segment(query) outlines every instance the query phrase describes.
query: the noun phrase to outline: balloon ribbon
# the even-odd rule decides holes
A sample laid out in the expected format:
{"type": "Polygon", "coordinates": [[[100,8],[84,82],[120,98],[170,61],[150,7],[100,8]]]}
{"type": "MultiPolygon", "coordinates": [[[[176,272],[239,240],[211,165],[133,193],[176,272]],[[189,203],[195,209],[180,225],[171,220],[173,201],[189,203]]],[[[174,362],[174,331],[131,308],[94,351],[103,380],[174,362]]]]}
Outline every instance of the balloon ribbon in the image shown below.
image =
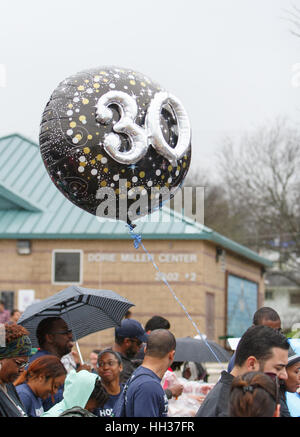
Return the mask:
{"type": "Polygon", "coordinates": [[[134,232],[132,224],[127,224],[128,228],[129,228],[130,234],[134,241],[134,246],[136,250],[141,246],[147,255],[149,261],[151,261],[153,265],[159,274],[159,276],[169,289],[175,299],[181,307],[190,321],[193,325],[196,331],[200,337],[214,356],[219,363],[221,362],[209,344],[200,332],[198,328],[194,322],[192,318],[185,307],[176,295],[163,273],[159,269],[150,253],[148,251],[143,244],[141,235],[134,232]]]}

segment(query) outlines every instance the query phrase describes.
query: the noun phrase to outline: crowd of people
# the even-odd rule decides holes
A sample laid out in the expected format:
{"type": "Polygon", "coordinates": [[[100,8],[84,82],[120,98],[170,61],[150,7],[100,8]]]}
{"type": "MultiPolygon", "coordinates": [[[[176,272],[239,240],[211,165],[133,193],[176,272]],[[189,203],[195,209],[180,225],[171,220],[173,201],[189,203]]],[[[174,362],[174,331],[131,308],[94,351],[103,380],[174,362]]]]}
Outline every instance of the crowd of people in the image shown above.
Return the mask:
{"type": "Polygon", "coordinates": [[[7,309],[6,309],[4,300],[0,300],[0,322],[1,324],[10,323],[17,323],[19,319],[21,316],[21,311],[17,309],[14,309],[11,311],[7,309]]]}
{"type": "MultiPolygon", "coordinates": [[[[115,329],[115,339],[111,347],[91,351],[89,363],[82,364],[73,350],[72,330],[61,317],[46,317],[38,324],[36,335],[39,345],[37,351],[32,348],[29,331],[6,315],[1,318],[5,331],[5,345],[0,346],[0,417],[64,417],[69,416],[86,417],[167,417],[169,400],[179,399],[185,389],[181,383],[176,383],[164,388],[162,381],[167,372],[173,372],[177,364],[181,365],[183,378],[190,378],[193,373],[196,381],[207,379],[207,373],[199,362],[174,363],[176,348],[176,339],[171,330],[170,322],[161,316],[153,316],[144,326],[127,313],[120,326],[115,329]]],[[[243,334],[226,370],[222,371],[219,379],[205,397],[196,413],[196,417],[277,417],[300,416],[300,356],[292,349],[288,340],[281,332],[281,320],[276,311],[263,306],[253,316],[253,324],[243,334]],[[291,393],[299,398],[298,405],[291,415],[288,398],[291,393]]]]}

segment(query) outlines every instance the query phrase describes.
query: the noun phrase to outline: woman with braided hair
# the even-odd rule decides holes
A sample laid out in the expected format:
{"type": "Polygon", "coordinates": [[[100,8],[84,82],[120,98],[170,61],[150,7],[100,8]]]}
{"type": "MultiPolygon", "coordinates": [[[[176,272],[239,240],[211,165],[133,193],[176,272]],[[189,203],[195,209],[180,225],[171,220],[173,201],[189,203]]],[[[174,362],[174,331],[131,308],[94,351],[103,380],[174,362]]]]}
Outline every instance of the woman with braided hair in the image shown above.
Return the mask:
{"type": "Polygon", "coordinates": [[[4,335],[0,339],[5,341],[0,343],[0,417],[22,417],[26,416],[26,412],[13,384],[19,375],[25,368],[28,363],[28,359],[31,354],[31,342],[28,336],[28,331],[20,325],[14,324],[6,324],[4,325],[0,325],[0,329],[2,330],[4,335]]]}
{"type": "Polygon", "coordinates": [[[231,387],[230,399],[229,416],[234,417],[280,417],[279,384],[276,374],[259,372],[248,372],[233,379],[231,387]]]}

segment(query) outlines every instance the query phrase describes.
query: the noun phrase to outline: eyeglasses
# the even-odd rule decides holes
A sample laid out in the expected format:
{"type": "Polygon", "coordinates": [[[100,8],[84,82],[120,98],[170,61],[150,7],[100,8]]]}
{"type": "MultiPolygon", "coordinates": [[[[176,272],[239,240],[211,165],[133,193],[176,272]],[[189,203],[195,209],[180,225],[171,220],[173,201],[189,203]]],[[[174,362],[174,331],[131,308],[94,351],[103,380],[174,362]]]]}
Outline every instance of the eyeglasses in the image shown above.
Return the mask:
{"type": "Polygon", "coordinates": [[[22,370],[28,365],[29,361],[19,361],[15,359],[14,360],[15,364],[17,365],[20,370],[22,370]]]}
{"type": "Polygon", "coordinates": [[[53,332],[50,334],[64,335],[68,335],[72,333],[72,331],[73,330],[69,329],[64,331],[59,331],[53,332]]]}
{"type": "Polygon", "coordinates": [[[118,361],[116,360],[109,360],[111,361],[104,362],[102,361],[97,364],[98,367],[101,368],[105,366],[106,365],[110,366],[108,367],[113,367],[114,365],[118,363],[118,361]]]}

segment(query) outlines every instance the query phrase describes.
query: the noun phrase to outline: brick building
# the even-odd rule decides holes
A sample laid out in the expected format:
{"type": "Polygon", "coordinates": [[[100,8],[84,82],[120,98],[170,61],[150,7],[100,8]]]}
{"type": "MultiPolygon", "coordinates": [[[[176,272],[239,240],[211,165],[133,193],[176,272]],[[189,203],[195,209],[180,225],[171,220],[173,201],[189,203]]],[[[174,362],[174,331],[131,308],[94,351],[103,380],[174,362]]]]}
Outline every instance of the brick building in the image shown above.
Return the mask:
{"type": "MultiPolygon", "coordinates": [[[[178,337],[196,335],[195,329],[165,284],[141,247],[135,249],[127,228],[123,222],[99,219],[75,206],[60,193],[51,181],[43,165],[37,145],[19,135],[11,135],[0,140],[0,292],[10,308],[18,307],[22,310],[34,300],[46,298],[73,283],[89,288],[110,289],[130,300],[135,305],[132,309],[133,317],[144,323],[154,314],[162,315],[170,321],[172,332],[178,337]]],[[[165,274],[174,291],[191,316],[201,332],[205,333],[209,338],[224,344],[221,338],[227,335],[238,337],[251,323],[253,313],[264,302],[264,270],[272,263],[254,252],[185,217],[181,218],[169,209],[164,208],[137,224],[137,232],[141,234],[144,245],[152,255],[160,271],[165,274]]],[[[84,357],[92,349],[112,344],[114,329],[108,329],[81,339],[79,343],[84,357]]]]}

